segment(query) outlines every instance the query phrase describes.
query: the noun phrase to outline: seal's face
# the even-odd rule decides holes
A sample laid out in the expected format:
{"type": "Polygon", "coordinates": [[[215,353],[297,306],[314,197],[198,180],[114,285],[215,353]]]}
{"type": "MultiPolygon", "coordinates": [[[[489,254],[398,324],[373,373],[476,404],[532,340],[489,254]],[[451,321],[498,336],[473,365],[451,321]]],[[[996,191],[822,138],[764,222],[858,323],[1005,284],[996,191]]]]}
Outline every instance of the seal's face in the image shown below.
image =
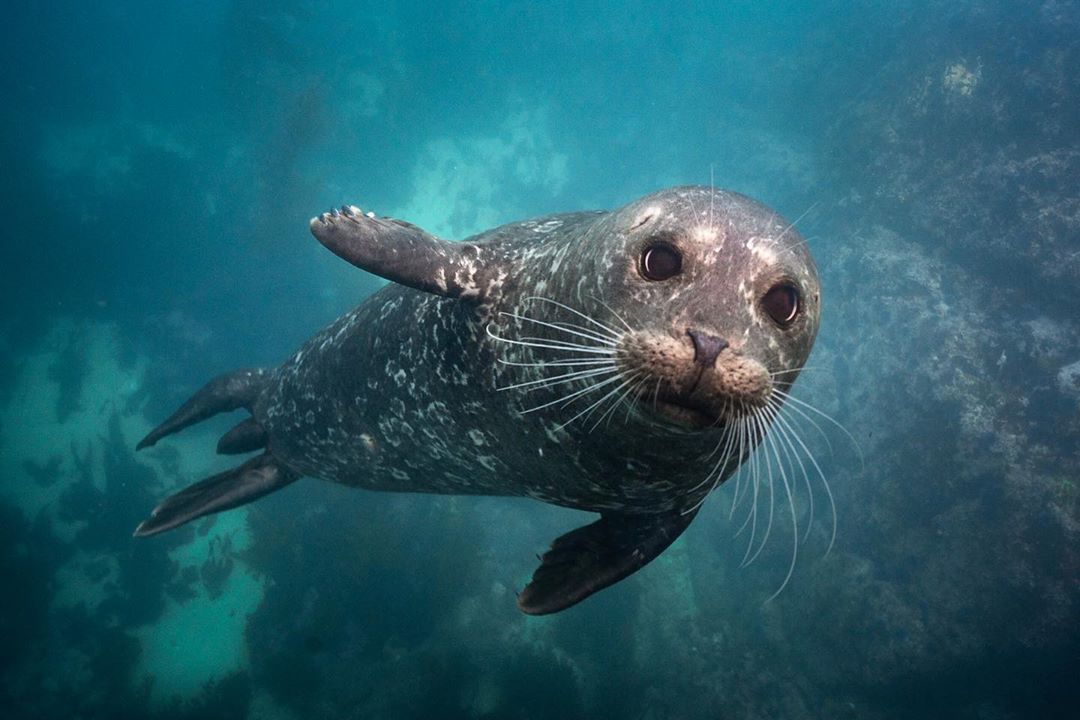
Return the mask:
{"type": "Polygon", "coordinates": [[[592,308],[621,329],[615,361],[622,376],[632,381],[636,412],[646,420],[693,430],[722,426],[779,400],[776,395],[791,385],[808,356],[819,324],[820,298],[817,274],[803,239],[791,225],[770,210],[739,194],[702,188],[677,188],[648,196],[604,218],[603,229],[592,235],[581,251],[592,258],[601,286],[597,290],[608,308],[592,308]]]}

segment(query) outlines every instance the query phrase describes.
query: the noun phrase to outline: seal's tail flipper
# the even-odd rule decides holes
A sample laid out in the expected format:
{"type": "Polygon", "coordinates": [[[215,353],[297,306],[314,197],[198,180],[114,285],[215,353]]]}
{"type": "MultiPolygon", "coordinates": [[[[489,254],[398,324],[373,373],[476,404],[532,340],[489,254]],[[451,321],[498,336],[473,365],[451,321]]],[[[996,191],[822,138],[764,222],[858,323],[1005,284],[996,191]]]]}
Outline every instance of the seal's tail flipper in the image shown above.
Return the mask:
{"type": "Polygon", "coordinates": [[[235,410],[242,407],[250,410],[264,385],[268,371],[261,369],[245,369],[222,375],[209,382],[185,403],[171,416],[138,443],[136,450],[152,446],[165,437],[219,413],[235,410]]]}
{"type": "Polygon", "coordinates": [[[603,514],[600,520],[559,537],[553,542],[550,550],[541,557],[541,563],[530,582],[519,595],[517,604],[524,613],[535,615],[548,614],[563,610],[630,575],[657,557],[684,531],[696,514],[696,510],[684,514],[678,511],[657,515],[603,514]]]}
{"type": "MultiPolygon", "coordinates": [[[[138,537],[153,535],[176,527],[202,516],[240,506],[294,482],[299,476],[268,453],[264,453],[235,468],[205,479],[168,498],[153,510],[150,517],[136,528],[134,535],[138,537]]],[[[163,438],[219,413],[245,408],[251,411],[266,383],[268,372],[262,369],[245,369],[222,375],[209,382],[166,420],[138,443],[136,450],[151,446],[163,438]]],[[[254,418],[248,418],[234,427],[218,441],[218,453],[229,454],[251,452],[267,446],[267,432],[254,418]]]]}
{"type": "Polygon", "coordinates": [[[140,537],[153,535],[176,527],[203,516],[244,505],[294,482],[299,476],[279,463],[269,453],[264,453],[231,470],[207,478],[166,499],[151,512],[151,516],[136,528],[133,536],[140,537]]]}

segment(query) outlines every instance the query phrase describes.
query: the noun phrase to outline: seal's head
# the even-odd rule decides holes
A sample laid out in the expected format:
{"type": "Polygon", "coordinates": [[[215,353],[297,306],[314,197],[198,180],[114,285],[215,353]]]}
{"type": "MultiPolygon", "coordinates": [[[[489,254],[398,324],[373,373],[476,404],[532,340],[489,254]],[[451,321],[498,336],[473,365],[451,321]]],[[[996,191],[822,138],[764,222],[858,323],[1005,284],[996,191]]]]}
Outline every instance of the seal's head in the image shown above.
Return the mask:
{"type": "Polygon", "coordinates": [[[723,425],[761,409],[792,383],[810,353],[820,318],[820,290],[816,270],[803,239],[791,224],[763,205],[736,193],[701,187],[678,187],[647,196],[605,216],[570,252],[596,286],[579,290],[580,301],[619,330],[615,356],[620,375],[631,380],[636,411],[648,421],[694,430],[723,425]]]}

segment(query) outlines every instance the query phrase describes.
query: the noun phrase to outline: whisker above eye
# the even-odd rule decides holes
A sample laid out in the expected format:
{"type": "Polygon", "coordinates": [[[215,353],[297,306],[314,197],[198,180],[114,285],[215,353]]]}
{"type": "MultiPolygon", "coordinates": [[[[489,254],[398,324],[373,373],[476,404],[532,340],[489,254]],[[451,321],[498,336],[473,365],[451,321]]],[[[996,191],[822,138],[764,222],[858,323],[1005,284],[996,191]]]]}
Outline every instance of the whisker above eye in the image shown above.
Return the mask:
{"type": "MultiPolygon", "coordinates": [[[[783,230],[779,236],[774,241],[778,246],[780,244],[786,234],[792,230],[803,219],[812,211],[816,208],[820,201],[815,201],[801,214],[783,230]]],[[[785,249],[790,250],[800,244],[805,242],[805,240],[800,239],[785,249]]]]}

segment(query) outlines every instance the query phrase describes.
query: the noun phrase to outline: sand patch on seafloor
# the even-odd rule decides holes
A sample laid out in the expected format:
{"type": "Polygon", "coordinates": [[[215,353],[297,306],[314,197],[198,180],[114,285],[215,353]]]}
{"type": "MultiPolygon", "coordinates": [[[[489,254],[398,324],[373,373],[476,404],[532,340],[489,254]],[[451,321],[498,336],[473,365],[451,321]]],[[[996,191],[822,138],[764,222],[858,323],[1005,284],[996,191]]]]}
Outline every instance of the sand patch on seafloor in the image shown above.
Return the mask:
{"type": "MultiPolygon", "coordinates": [[[[249,662],[245,634],[247,620],[260,604],[264,594],[266,579],[255,575],[246,564],[233,558],[233,566],[219,596],[211,597],[206,587],[196,583],[196,596],[181,603],[169,599],[164,613],[156,622],[135,629],[134,634],[141,642],[143,650],[136,669],[136,682],[150,680],[153,701],[162,707],[177,698],[182,700],[197,697],[209,682],[248,668],[249,662]]],[[[175,549],[169,556],[182,567],[200,567],[211,553],[210,544],[214,538],[230,536],[233,551],[241,551],[250,544],[245,511],[220,514],[211,532],[175,549]]]]}
{"type": "Polygon", "coordinates": [[[70,540],[77,528],[66,525],[56,516],[57,502],[66,489],[84,473],[88,473],[95,488],[105,490],[104,454],[102,450],[111,419],[116,415],[125,438],[133,438],[149,429],[149,422],[139,414],[123,414],[124,405],[138,390],[144,373],[145,361],[139,359],[126,369],[120,361],[117,333],[108,325],[79,325],[63,318],[58,321],[33,350],[20,358],[10,401],[0,411],[0,469],[6,480],[0,487],[0,496],[19,508],[29,521],[43,512],[51,518],[56,533],[61,539],[70,540]],[[57,369],[70,343],[75,343],[74,349],[83,365],[76,398],[67,401],[71,409],[61,418],[57,410],[62,401],[61,381],[56,378],[57,369]],[[44,481],[29,470],[33,467],[49,467],[49,478],[44,481]]]}
{"type": "MultiPolygon", "coordinates": [[[[151,468],[159,486],[149,489],[158,498],[236,462],[213,455],[215,437],[198,427],[168,441],[174,452],[134,454],[134,443],[153,426],[137,399],[149,360],[143,357],[123,362],[120,332],[111,324],[60,319],[16,364],[16,378],[8,401],[0,410],[0,497],[18,509],[29,522],[43,517],[58,540],[71,543],[85,522],[64,520],[60,500],[76,483],[90,481],[99,492],[106,492],[107,453],[117,451],[110,433],[118,426],[124,445],[131,448],[133,461],[151,468]],[[65,367],[77,361],[78,369],[65,367]]],[[[198,570],[212,556],[211,545],[227,538],[232,567],[215,598],[201,582],[191,583],[195,596],[180,602],[168,598],[164,613],[154,623],[124,629],[139,640],[142,648],[131,680],[138,687],[149,681],[155,703],[164,704],[196,698],[208,684],[248,665],[244,633],[247,619],[261,603],[265,582],[233,555],[250,544],[244,509],[222,514],[207,533],[170,551],[179,573],[189,566],[198,570]]],[[[78,549],[53,575],[51,605],[55,610],[80,605],[92,613],[109,597],[126,597],[116,558],[125,551],[114,547],[114,553],[78,549]]],[[[106,502],[124,502],[122,484],[118,499],[115,477],[106,502]]],[[[129,542],[162,542],[158,539],[133,539],[129,542]]]]}

